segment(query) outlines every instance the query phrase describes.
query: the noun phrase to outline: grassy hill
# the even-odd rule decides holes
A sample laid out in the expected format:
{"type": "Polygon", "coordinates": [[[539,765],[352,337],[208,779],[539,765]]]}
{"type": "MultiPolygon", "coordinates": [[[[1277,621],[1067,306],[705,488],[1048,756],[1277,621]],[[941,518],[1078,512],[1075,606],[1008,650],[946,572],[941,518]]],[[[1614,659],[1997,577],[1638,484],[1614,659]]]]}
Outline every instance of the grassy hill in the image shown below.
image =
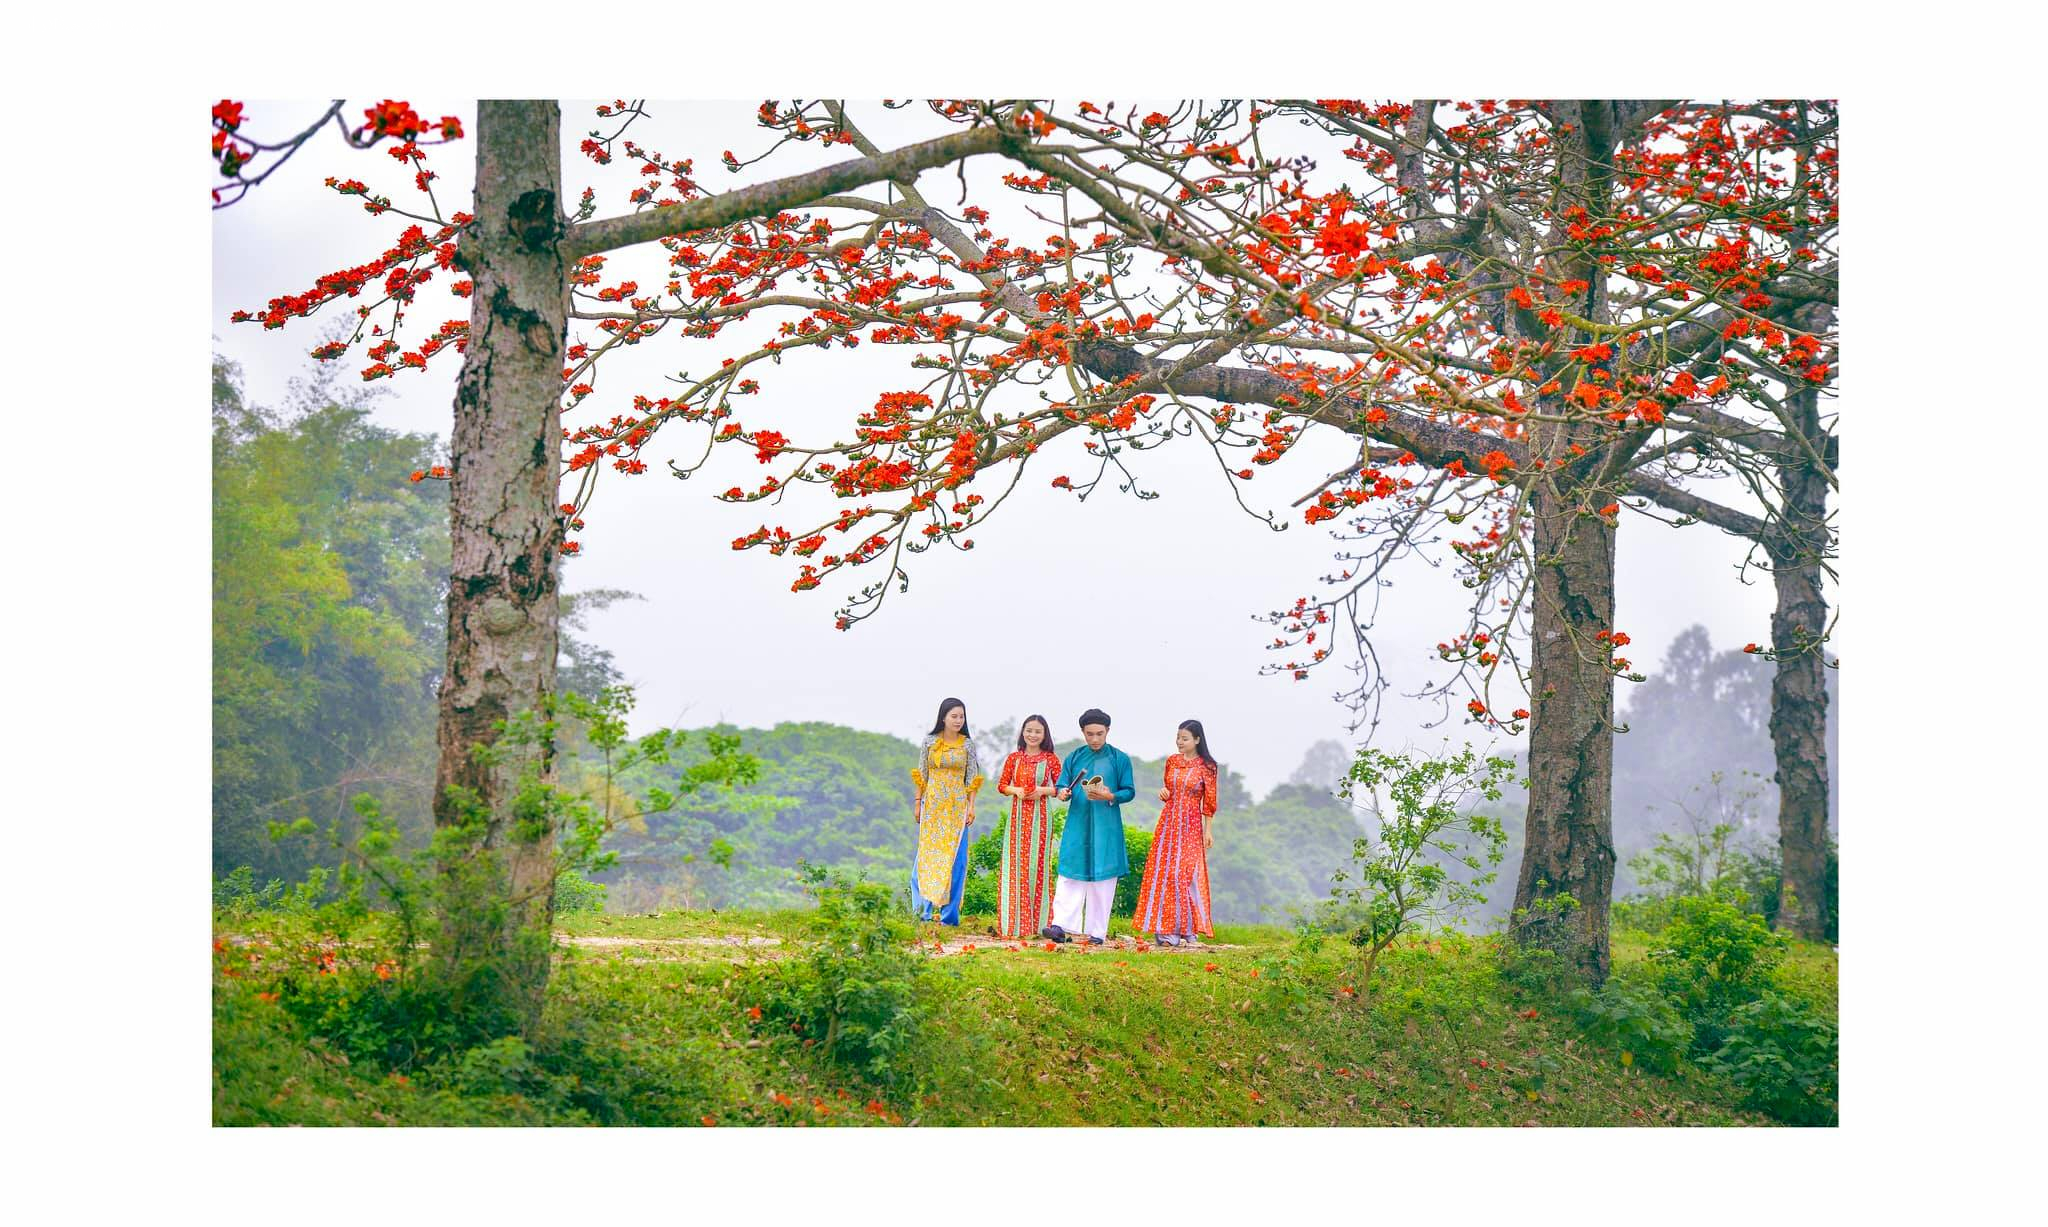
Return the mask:
{"type": "MultiPolygon", "coordinates": [[[[1389,953],[1370,1001],[1348,986],[1355,965],[1341,942],[1308,951],[1278,928],[1223,926],[1215,947],[1193,953],[1007,945],[964,925],[938,954],[927,926],[916,991],[930,1018],[898,1063],[920,1079],[875,1077],[834,1059],[773,1010],[779,967],[799,958],[820,930],[817,912],[781,911],[568,917],[542,1035],[531,1045],[506,1039],[433,1060],[345,1055],[350,1035],[338,1014],[316,1015],[318,980],[377,974],[357,947],[323,941],[318,927],[275,916],[221,918],[215,929],[215,1124],[1220,1125],[1756,1125],[1777,1123],[1748,1107],[1733,1082],[1679,1059],[1661,1073],[1623,1046],[1598,1043],[1557,992],[1504,971],[1492,939],[1451,935],[1404,944],[1389,953]]],[[[1795,945],[1773,973],[1773,987],[1833,1019],[1836,959],[1828,946],[1795,945]]],[[[1643,969],[1648,940],[1624,933],[1615,946],[1617,981],[1643,969]]]]}

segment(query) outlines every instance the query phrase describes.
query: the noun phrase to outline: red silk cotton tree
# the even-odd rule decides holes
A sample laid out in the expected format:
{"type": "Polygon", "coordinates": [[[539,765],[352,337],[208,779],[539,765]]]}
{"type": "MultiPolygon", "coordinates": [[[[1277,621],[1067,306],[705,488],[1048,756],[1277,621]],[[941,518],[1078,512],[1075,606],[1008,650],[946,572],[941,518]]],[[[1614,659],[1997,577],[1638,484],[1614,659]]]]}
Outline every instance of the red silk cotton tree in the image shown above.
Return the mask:
{"type": "MultiPolygon", "coordinates": [[[[1365,464],[1317,491],[1310,521],[1385,509],[1390,558],[1436,516],[1498,516],[1498,525],[1463,551],[1480,584],[1508,584],[1446,652],[1474,668],[1527,674],[1532,706],[1530,841],[1518,897],[1535,937],[1569,948],[1593,975],[1605,972],[1612,719],[1614,522],[1620,492],[1680,491],[1654,469],[1669,421],[1721,441],[1757,430],[1726,412],[1747,376],[1722,372],[1710,344],[1671,354],[1665,339],[1766,316],[1748,296],[1828,281],[1768,249],[1718,246],[1703,235],[1747,222],[1717,188],[1668,217],[1649,211],[1643,180],[1712,175],[1681,151],[1677,169],[1622,167],[1642,148],[1691,140],[1661,104],[1480,104],[1482,124],[1439,126],[1434,106],[1182,104],[1169,113],[1080,104],[932,104],[951,135],[885,153],[838,103],[763,104],[775,145],[844,145],[860,156],[836,168],[709,196],[684,162],[642,149],[624,136],[644,108],[617,103],[583,152],[635,172],[634,215],[591,223],[591,196],[566,219],[552,156],[520,158],[514,149],[554,149],[549,104],[489,104],[480,114],[477,216],[428,214],[381,258],[261,313],[272,327],[381,282],[391,326],[370,348],[369,378],[423,366],[451,347],[465,354],[454,451],[457,561],[443,717],[443,789],[504,795],[464,754],[503,713],[533,706],[551,685],[555,553],[569,550],[602,473],[644,474],[657,435],[680,429],[773,467],[725,499],[764,502],[823,487],[837,509],[742,536],[734,547],[793,557],[798,592],[857,566],[881,569],[836,615],[844,628],[870,615],[905,578],[905,558],[942,542],[956,548],[1017,489],[1031,460],[1065,434],[1079,434],[1087,470],[1049,482],[1082,495],[1110,474],[1133,488],[1132,456],[1173,439],[1202,440],[1234,492],[1314,428],[1357,435],[1365,464]],[[848,437],[802,442],[737,415],[767,370],[796,354],[867,344],[908,347],[914,378],[859,399],[848,437]],[[997,151],[1014,163],[1004,182],[1053,233],[1034,243],[1000,238],[989,210],[963,202],[953,212],[918,193],[915,171],[997,151]],[[664,395],[599,393],[599,361],[666,331],[716,343],[718,366],[664,395]],[[476,298],[471,314],[401,351],[396,330],[436,263],[476,298]],[[1304,118],[1352,142],[1362,186],[1310,189],[1311,157],[1279,148],[1304,118]],[[659,265],[629,277],[607,267],[616,248],[659,240],[659,265]],[[1509,643],[1520,616],[1535,630],[1527,667],[1509,643]],[[1544,901],[1567,891],[1582,904],[1553,920],[1544,901]],[[562,432],[559,411],[605,406],[562,432]],[[753,320],[749,344],[724,338],[753,320]]],[[[1292,609],[1298,677],[1325,661],[1337,598],[1292,609]]],[[[1814,338],[1773,322],[1756,351],[1770,361],[1814,338]]],[[[1472,699],[1478,718],[1493,719],[1483,686],[1472,699]]]]}
{"type": "MultiPolygon", "coordinates": [[[[1477,518],[1485,530],[1457,547],[1479,596],[1471,623],[1443,652],[1470,671],[1472,717],[1493,724],[1492,683],[1510,678],[1532,697],[1508,722],[1530,728],[1532,795],[1517,902],[1524,935],[1565,947],[1591,975],[1605,974],[1614,675],[1630,670],[1613,613],[1613,534],[1627,493],[1759,538],[1790,533],[1789,522],[1731,510],[1676,484],[1681,457],[1747,473],[1824,441],[1781,409],[1832,384],[1832,325],[1812,317],[1834,301],[1833,250],[1801,234],[1833,230],[1832,108],[1557,102],[1446,107],[1470,122],[1440,122],[1435,104],[1194,105],[1140,116],[1082,104],[1016,157],[1038,173],[1008,177],[1010,188],[1043,196],[1061,231],[1032,249],[992,241],[978,209],[954,219],[912,192],[840,200],[980,283],[979,316],[905,303],[870,339],[930,347],[927,385],[880,399],[850,440],[797,448],[779,435],[727,428],[720,438],[786,461],[787,470],[732,498],[767,499],[809,482],[863,503],[796,528],[766,525],[734,546],[800,556],[799,590],[849,566],[886,566],[839,614],[843,626],[873,612],[909,554],[940,540],[960,545],[1016,485],[1029,458],[1065,433],[1084,433],[1094,475],[1051,483],[1084,492],[1113,471],[1130,487],[1129,455],[1178,435],[1203,438],[1233,482],[1282,457],[1308,429],[1335,428],[1359,438],[1366,463],[1325,483],[1306,519],[1374,513],[1377,548],[1342,578],[1350,591],[1284,612],[1280,648],[1299,646],[1296,677],[1329,660],[1329,622],[1424,531],[1477,518]],[[1303,119],[1347,139],[1364,184],[1306,188],[1307,162],[1270,153],[1277,125],[1303,119]],[[995,388],[1036,382],[1039,404],[992,409],[995,388]],[[1012,461],[992,499],[965,486],[1012,461]]],[[[778,122],[860,136],[835,107],[784,111],[778,122]]],[[[1825,520],[1803,520],[1810,560],[1826,555],[1825,520]]],[[[812,334],[848,320],[813,315],[812,334]]]]}

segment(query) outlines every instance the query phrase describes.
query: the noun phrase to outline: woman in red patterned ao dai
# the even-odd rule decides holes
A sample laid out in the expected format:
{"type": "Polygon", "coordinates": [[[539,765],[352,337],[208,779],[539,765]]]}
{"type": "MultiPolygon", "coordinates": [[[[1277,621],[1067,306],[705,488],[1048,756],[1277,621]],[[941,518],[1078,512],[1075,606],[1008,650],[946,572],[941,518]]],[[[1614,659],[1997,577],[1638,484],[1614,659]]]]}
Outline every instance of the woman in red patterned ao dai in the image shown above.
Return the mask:
{"type": "Polygon", "coordinates": [[[1134,931],[1154,934],[1161,945],[1195,945],[1194,934],[1214,937],[1206,854],[1214,839],[1208,823],[1216,814],[1219,771],[1200,721],[1188,720],[1179,725],[1176,737],[1177,754],[1167,759],[1160,799],[1164,803],[1145,866],[1133,919],[1134,931]]]}
{"type": "Polygon", "coordinates": [[[1017,750],[1006,757],[999,780],[999,792],[1013,798],[1003,838],[999,883],[998,934],[1009,939],[1030,939],[1050,921],[1050,901],[1055,880],[1048,799],[1056,792],[1060,766],[1044,717],[1032,714],[1021,724],[1017,750]]]}

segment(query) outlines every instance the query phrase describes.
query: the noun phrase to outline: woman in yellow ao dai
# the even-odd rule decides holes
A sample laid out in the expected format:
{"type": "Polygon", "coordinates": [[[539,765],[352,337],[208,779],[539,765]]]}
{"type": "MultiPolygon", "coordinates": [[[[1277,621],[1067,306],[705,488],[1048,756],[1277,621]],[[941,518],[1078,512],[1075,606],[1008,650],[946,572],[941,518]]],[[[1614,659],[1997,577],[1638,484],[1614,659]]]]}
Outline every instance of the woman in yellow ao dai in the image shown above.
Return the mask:
{"type": "Polygon", "coordinates": [[[975,798],[985,779],[980,760],[967,729],[964,702],[950,697],[942,702],[934,728],[924,741],[918,766],[911,771],[917,797],[918,838],[913,886],[913,905],[920,919],[931,919],[935,908],[942,923],[957,926],[967,860],[968,830],[975,818],[975,798]]]}

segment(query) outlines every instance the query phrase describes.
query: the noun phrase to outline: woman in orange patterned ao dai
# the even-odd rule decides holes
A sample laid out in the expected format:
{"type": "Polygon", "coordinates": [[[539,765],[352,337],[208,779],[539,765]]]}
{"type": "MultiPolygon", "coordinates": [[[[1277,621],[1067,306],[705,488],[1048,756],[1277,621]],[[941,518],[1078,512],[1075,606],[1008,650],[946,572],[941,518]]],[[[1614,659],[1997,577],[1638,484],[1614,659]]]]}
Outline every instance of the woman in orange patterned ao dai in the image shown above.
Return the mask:
{"type": "Polygon", "coordinates": [[[1178,754],[1167,758],[1160,798],[1164,804],[1145,866],[1133,919],[1134,931],[1154,934],[1160,945],[1195,946],[1195,934],[1214,937],[1206,854],[1214,839],[1207,822],[1216,814],[1219,770],[1199,720],[1187,720],[1179,726],[1176,737],[1178,754]]]}
{"type": "Polygon", "coordinates": [[[1044,717],[1033,714],[1024,721],[1019,731],[1018,749],[1006,758],[999,780],[999,792],[1013,798],[1003,840],[999,882],[998,935],[1009,939],[1029,939],[1050,920],[1050,900],[1055,880],[1047,799],[1056,791],[1060,768],[1044,717]]]}

